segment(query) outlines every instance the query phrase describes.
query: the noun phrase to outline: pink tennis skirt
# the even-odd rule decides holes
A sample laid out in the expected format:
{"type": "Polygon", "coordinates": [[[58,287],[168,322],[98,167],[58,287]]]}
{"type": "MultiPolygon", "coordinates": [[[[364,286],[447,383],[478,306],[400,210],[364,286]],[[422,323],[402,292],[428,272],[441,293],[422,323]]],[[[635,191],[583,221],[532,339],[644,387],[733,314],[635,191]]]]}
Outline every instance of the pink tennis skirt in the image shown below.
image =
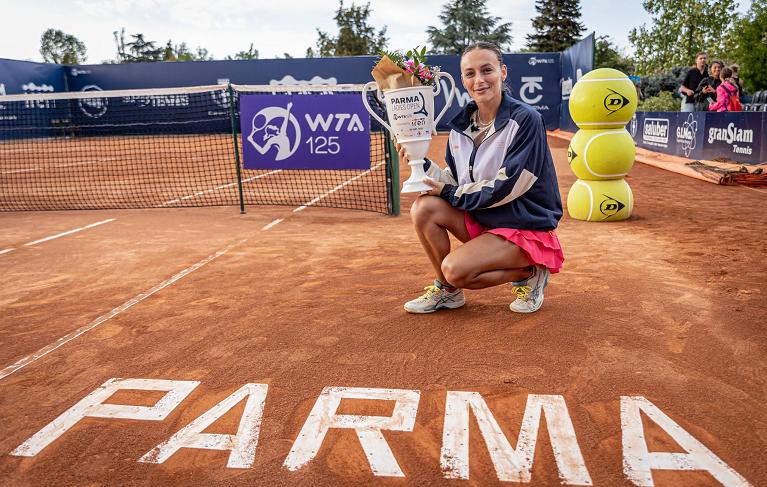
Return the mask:
{"type": "Polygon", "coordinates": [[[551,273],[560,273],[564,260],[564,255],[558,237],[554,231],[521,230],[510,228],[498,228],[490,229],[482,225],[473,219],[468,212],[464,212],[465,225],[472,240],[483,233],[491,233],[499,236],[517,245],[526,254],[531,265],[541,265],[547,267],[551,273]]]}

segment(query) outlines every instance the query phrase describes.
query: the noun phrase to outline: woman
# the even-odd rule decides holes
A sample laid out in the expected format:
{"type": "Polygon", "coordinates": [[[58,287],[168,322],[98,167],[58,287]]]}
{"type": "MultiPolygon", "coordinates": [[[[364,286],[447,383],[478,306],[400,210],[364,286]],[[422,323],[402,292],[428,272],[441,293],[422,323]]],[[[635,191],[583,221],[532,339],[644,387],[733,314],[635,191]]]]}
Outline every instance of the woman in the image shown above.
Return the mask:
{"type": "MultiPolygon", "coordinates": [[[[451,128],[446,154],[447,169],[442,170],[428,159],[423,168],[432,180],[425,180],[433,189],[418,197],[410,210],[417,234],[436,274],[434,284],[427,287],[424,295],[405,304],[405,309],[412,313],[428,313],[443,309],[460,308],[465,302],[462,289],[480,289],[511,282],[514,300],[509,307],[515,312],[530,313],[540,309],[550,273],[560,272],[564,258],[554,230],[563,213],[556,176],[541,115],[532,107],[510,97],[504,83],[507,73],[500,50],[494,44],[478,42],[465,49],[460,61],[462,84],[473,100],[448,124],[451,128]],[[464,243],[451,251],[448,232],[464,243]]],[[[398,146],[400,157],[407,159],[404,150],[398,146]]]]}
{"type": "Polygon", "coordinates": [[[716,90],[721,82],[720,75],[724,64],[720,61],[713,61],[709,68],[709,75],[701,80],[695,92],[696,110],[699,111],[706,111],[710,103],[714,102],[716,98],[716,90]]]}
{"type": "Polygon", "coordinates": [[[729,68],[722,68],[720,77],[721,83],[716,89],[716,101],[708,106],[708,110],[714,112],[731,111],[731,106],[730,100],[733,96],[737,99],[739,93],[737,88],[736,81],[732,79],[733,71],[729,68]]]}

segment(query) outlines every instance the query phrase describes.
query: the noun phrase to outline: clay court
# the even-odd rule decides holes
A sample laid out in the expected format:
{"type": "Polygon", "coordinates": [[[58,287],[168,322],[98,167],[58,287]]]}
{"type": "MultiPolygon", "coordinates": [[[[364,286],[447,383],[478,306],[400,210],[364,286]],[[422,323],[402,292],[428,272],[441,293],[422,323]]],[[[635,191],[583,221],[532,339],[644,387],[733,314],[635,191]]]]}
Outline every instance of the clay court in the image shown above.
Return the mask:
{"type": "MultiPolygon", "coordinates": [[[[510,313],[511,291],[505,287],[468,292],[464,309],[410,316],[401,307],[433,279],[407,214],[413,196],[403,196],[401,217],[351,210],[293,206],[250,206],[243,216],[237,206],[119,210],[0,212],[2,261],[0,352],[0,483],[7,485],[467,485],[501,485],[499,478],[525,480],[525,473],[503,465],[504,435],[512,448],[532,447],[529,485],[585,484],[682,486],[767,484],[764,452],[767,447],[767,352],[765,288],[765,190],[738,186],[719,186],[637,163],[627,178],[635,194],[635,212],[628,221],[599,224],[563,218],[558,231],[566,256],[564,271],[552,278],[542,310],[529,316],[510,313]],[[105,405],[85,411],[69,425],[64,414],[108,381],[119,378],[176,381],[166,389],[145,391],[141,381],[125,381],[126,388],[101,394],[104,403],[164,409],[166,413],[105,405]],[[197,441],[165,456],[159,447],[206,412],[211,425],[198,424],[197,441]],[[706,447],[696,458],[724,477],[700,470],[681,470],[668,451],[686,455],[694,441],[706,447]],[[492,417],[460,414],[460,391],[480,395],[492,417]],[[643,438],[652,465],[650,484],[637,466],[636,438],[643,438]],[[250,440],[244,446],[231,439],[250,417],[250,440]],[[234,443],[242,458],[238,468],[227,467],[234,443]],[[39,243],[24,245],[77,228],[83,230],[39,243]],[[630,411],[643,404],[639,426],[630,411]],[[248,383],[251,391],[224,402],[248,383]],[[521,425],[541,425],[531,437],[521,425]],[[540,415],[540,422],[527,420],[526,409],[540,415]],[[47,441],[35,435],[48,426],[47,441]]],[[[567,142],[550,137],[563,199],[575,178],[567,168],[567,142]]],[[[445,137],[432,142],[432,157],[441,161],[445,137]]],[[[367,182],[363,176],[336,193],[367,182]]]]}

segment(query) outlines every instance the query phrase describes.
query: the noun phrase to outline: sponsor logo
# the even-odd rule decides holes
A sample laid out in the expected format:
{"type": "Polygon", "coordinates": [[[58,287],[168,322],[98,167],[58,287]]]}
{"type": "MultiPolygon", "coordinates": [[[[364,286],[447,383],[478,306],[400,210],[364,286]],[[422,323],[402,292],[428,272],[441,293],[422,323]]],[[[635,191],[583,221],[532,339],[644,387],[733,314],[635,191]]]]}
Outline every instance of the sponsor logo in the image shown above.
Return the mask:
{"type": "Polygon", "coordinates": [[[44,84],[40,85],[36,85],[33,81],[22,85],[22,90],[26,92],[54,92],[54,87],[50,85],[44,84]]]}
{"type": "Polygon", "coordinates": [[[131,96],[123,97],[122,99],[123,103],[130,104],[134,104],[140,107],[186,107],[190,105],[189,96],[185,94],[175,94],[173,95],[151,95],[131,96]]]}
{"type": "Polygon", "coordinates": [[[528,59],[528,63],[529,65],[534,66],[538,64],[554,64],[555,62],[556,61],[552,58],[542,58],[532,57],[528,59]]]}
{"type": "Polygon", "coordinates": [[[753,130],[749,129],[740,129],[736,127],[734,123],[730,123],[726,128],[719,128],[715,127],[709,128],[708,135],[708,143],[712,143],[716,141],[722,141],[728,144],[732,144],[736,142],[743,143],[753,143],[753,130]]]}
{"type": "Polygon", "coordinates": [[[638,125],[636,114],[636,113],[632,116],[632,118],[629,124],[629,130],[632,137],[633,138],[635,138],[637,133],[638,125]]]}
{"type": "Polygon", "coordinates": [[[605,194],[602,195],[606,198],[600,205],[600,212],[605,215],[605,219],[609,218],[613,216],[622,210],[626,206],[616,199],[609,196],[605,194]]]}
{"type": "MultiPolygon", "coordinates": [[[[574,85],[572,78],[562,78],[560,82],[561,86],[562,95],[562,99],[565,100],[569,99],[571,93],[574,85]]],[[[576,72],[576,76],[575,83],[582,78],[583,74],[581,68],[577,68],[576,72]]]]}
{"type": "Polygon", "coordinates": [[[573,161],[577,156],[578,154],[576,153],[572,147],[572,145],[568,146],[567,154],[568,162],[571,165],[573,161]]]}
{"type": "MultiPolygon", "coordinates": [[[[88,98],[86,99],[79,99],[78,104],[80,109],[87,117],[96,119],[102,117],[107,112],[108,106],[108,98],[88,98]]],[[[81,91],[85,92],[92,91],[103,91],[98,85],[86,85],[81,91]]]]}
{"type": "Polygon", "coordinates": [[[687,119],[682,125],[677,127],[676,132],[676,140],[683,150],[685,157],[689,157],[690,154],[696,146],[697,140],[697,130],[698,126],[697,122],[694,118],[693,114],[689,114],[687,119]]]}
{"type": "Polygon", "coordinates": [[[668,147],[669,127],[669,119],[647,118],[644,120],[642,140],[645,144],[663,147],[668,147]]]}
{"type": "Polygon", "coordinates": [[[412,115],[421,114],[428,118],[429,115],[426,109],[426,103],[423,94],[419,92],[417,95],[409,96],[395,97],[389,99],[392,109],[393,120],[404,119],[410,119],[412,115]],[[408,111],[412,110],[412,113],[408,114],[399,114],[395,112],[408,111]]]}
{"type": "Polygon", "coordinates": [[[269,85],[336,85],[338,80],[334,77],[327,78],[323,78],[319,76],[315,76],[308,80],[299,80],[290,75],[285,75],[282,79],[278,80],[270,80],[269,85]]]}
{"type": "Polygon", "coordinates": [[[247,139],[260,155],[264,155],[274,147],[277,148],[276,162],[286,159],[296,152],[301,140],[301,131],[298,121],[295,116],[290,113],[293,103],[289,102],[285,108],[274,106],[263,108],[252,117],[251,124],[251,132],[247,139]],[[292,125],[292,131],[288,129],[292,125]]]}
{"type": "Polygon", "coordinates": [[[535,92],[543,90],[542,82],[544,77],[522,77],[521,80],[522,83],[519,94],[521,99],[528,104],[535,104],[543,98],[542,94],[535,95],[535,92]]]}
{"type": "Polygon", "coordinates": [[[6,94],[6,89],[4,84],[2,83],[0,83],[0,96],[5,96],[6,94]]]}
{"type": "Polygon", "coordinates": [[[609,93],[605,96],[603,101],[603,105],[610,115],[621,109],[627,105],[629,101],[626,97],[617,92],[613,90],[608,88],[609,93]]]}
{"type": "Polygon", "coordinates": [[[73,67],[70,71],[70,75],[74,77],[81,75],[87,74],[91,74],[91,70],[85,70],[74,68],[73,67]]]}

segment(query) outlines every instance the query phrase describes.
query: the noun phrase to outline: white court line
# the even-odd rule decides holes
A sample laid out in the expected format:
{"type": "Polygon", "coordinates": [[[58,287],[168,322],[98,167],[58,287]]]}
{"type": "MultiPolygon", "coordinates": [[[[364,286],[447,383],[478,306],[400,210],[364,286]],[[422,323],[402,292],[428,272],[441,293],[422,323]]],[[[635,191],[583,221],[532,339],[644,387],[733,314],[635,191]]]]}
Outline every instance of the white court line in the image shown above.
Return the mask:
{"type": "Polygon", "coordinates": [[[71,230],[37,240],[23,244],[27,246],[35,245],[41,243],[64,236],[68,235],[90,228],[107,223],[117,220],[114,218],[104,220],[71,230]]]}
{"type": "Polygon", "coordinates": [[[8,248],[1,251],[0,250],[0,255],[11,252],[12,251],[16,249],[12,248],[8,248]]]}
{"type": "MultiPolygon", "coordinates": [[[[75,331],[60,338],[55,342],[5,368],[0,371],[0,380],[14,373],[24,367],[34,362],[101,324],[145,299],[226,253],[234,247],[248,241],[247,237],[230,245],[224,249],[209,256],[190,267],[178,273],[167,280],[140,294],[100,317],[75,331]]],[[[372,168],[354,177],[325,194],[313,200],[302,208],[314,203],[379,167],[386,161],[383,161],[372,168]]],[[[261,229],[268,230],[286,219],[282,218],[273,221],[261,229]]]]}
{"type": "MultiPolygon", "coordinates": [[[[211,193],[218,190],[236,185],[238,182],[233,182],[209,189],[204,191],[200,191],[193,194],[165,202],[161,206],[166,206],[172,204],[177,203],[183,200],[189,199],[207,193],[211,193]]],[[[269,175],[281,172],[283,170],[274,170],[267,173],[255,176],[242,180],[243,183],[249,182],[253,180],[268,176],[269,175]]]]}
{"type": "Polygon", "coordinates": [[[95,160],[82,161],[78,162],[62,164],[55,164],[50,166],[42,167],[36,167],[20,169],[8,171],[4,171],[0,174],[6,175],[13,174],[46,170],[58,168],[65,168],[69,167],[93,164],[97,164],[103,162],[109,162],[113,161],[118,160],[118,158],[112,157],[108,157],[104,158],[99,158],[95,160]]]}
{"type": "Polygon", "coordinates": [[[751,187],[743,185],[742,185],[743,187],[762,193],[767,193],[767,191],[766,191],[762,189],[751,187]]]}
{"type": "Polygon", "coordinates": [[[265,231],[269,229],[283,221],[284,221],[284,218],[279,218],[281,219],[277,219],[268,224],[261,228],[265,231]]]}
{"type": "Polygon", "coordinates": [[[49,345],[5,368],[0,371],[0,379],[4,378],[62,346],[70,341],[91,330],[125,310],[140,302],[166,287],[170,285],[226,253],[233,247],[247,241],[245,239],[229,245],[228,247],[211,255],[178,273],[150,289],[138,295],[88,324],[60,338],[54,343],[49,345]]]}
{"type": "Polygon", "coordinates": [[[352,183],[354,181],[368,174],[372,171],[378,168],[386,162],[385,160],[379,163],[371,168],[350,179],[345,182],[338,185],[332,189],[320,196],[303,205],[298,207],[293,210],[294,213],[301,211],[323,199],[333,193],[352,183]]]}

